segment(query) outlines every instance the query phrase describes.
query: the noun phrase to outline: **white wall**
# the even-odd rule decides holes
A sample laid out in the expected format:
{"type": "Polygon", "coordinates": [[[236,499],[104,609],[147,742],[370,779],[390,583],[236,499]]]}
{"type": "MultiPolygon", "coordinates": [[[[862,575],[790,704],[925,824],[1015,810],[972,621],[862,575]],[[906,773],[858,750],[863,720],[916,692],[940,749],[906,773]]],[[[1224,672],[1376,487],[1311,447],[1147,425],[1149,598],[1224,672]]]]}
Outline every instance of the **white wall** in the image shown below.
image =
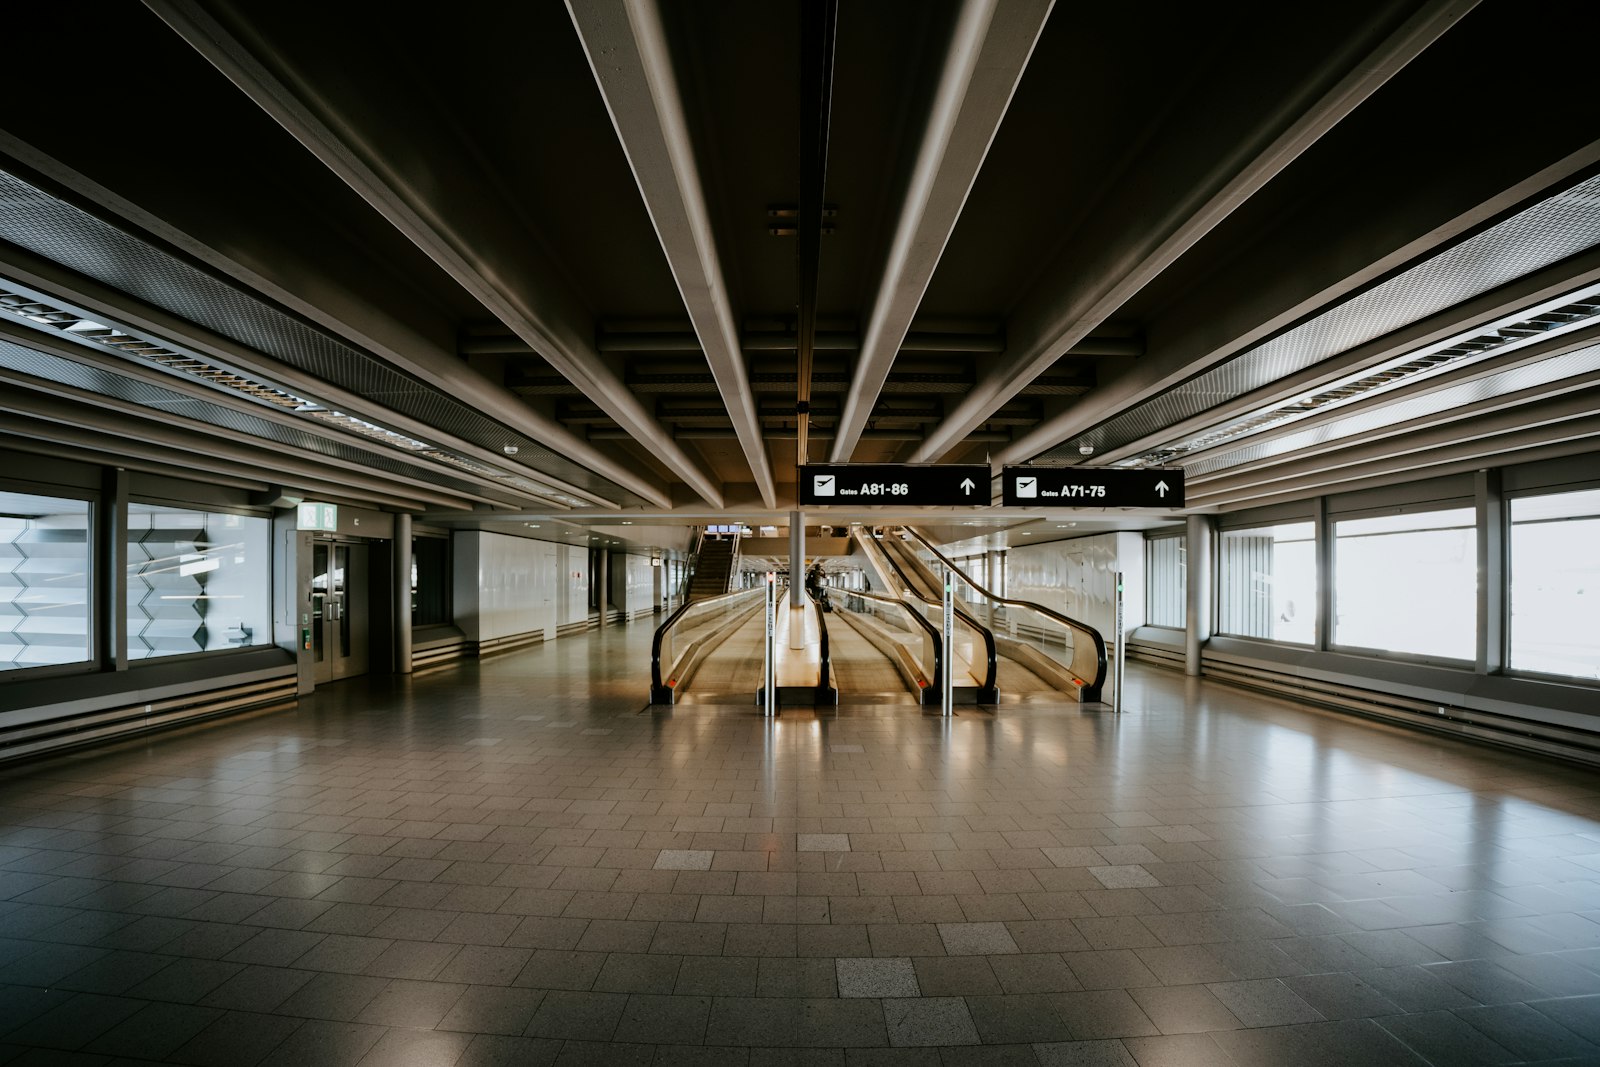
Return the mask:
{"type": "Polygon", "coordinates": [[[1144,537],[1138,532],[1116,532],[1009,549],[1006,562],[1006,594],[1012,598],[1035,601],[1095,627],[1109,643],[1115,631],[1115,573],[1120,569],[1124,575],[1124,631],[1143,625],[1145,610],[1144,575],[1144,537]]]}
{"type": "Polygon", "coordinates": [[[613,603],[631,619],[635,614],[653,612],[656,601],[654,568],[650,567],[650,556],[613,554],[610,565],[614,580],[614,594],[613,603]]]}
{"type": "Polygon", "coordinates": [[[546,641],[555,639],[558,626],[587,619],[587,552],[575,547],[481,531],[456,531],[453,540],[453,584],[455,623],[471,641],[488,641],[531,632],[542,632],[546,641]]]}

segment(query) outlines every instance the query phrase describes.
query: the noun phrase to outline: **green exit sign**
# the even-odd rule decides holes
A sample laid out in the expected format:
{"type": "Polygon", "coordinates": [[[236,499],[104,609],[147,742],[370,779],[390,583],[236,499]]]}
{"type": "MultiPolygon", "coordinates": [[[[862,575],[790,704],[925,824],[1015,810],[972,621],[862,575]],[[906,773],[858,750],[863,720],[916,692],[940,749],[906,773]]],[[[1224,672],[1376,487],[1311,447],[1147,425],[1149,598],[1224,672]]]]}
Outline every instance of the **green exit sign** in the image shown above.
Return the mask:
{"type": "Polygon", "coordinates": [[[306,502],[298,505],[297,530],[308,531],[338,532],[338,510],[337,505],[326,503],[306,502]]]}

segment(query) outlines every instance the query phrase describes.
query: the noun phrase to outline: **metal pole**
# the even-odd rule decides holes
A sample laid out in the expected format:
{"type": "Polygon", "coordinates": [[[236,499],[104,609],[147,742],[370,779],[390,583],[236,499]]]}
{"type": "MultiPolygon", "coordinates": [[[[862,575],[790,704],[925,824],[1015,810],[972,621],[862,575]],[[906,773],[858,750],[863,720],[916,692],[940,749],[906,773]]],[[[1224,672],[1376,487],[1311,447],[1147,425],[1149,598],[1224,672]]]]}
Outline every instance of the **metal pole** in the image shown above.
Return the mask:
{"type": "Polygon", "coordinates": [[[952,629],[953,609],[953,578],[948,567],[944,567],[943,575],[942,663],[941,704],[942,716],[953,716],[953,633],[952,629]]]}
{"type": "Polygon", "coordinates": [[[1115,614],[1113,676],[1114,691],[1113,708],[1114,713],[1120,713],[1122,708],[1124,665],[1124,593],[1123,572],[1115,572],[1115,614]]]}
{"type": "Polygon", "coordinates": [[[766,609],[765,620],[763,710],[765,716],[772,717],[776,712],[775,689],[775,649],[776,573],[769,570],[767,574],[766,609]]]}

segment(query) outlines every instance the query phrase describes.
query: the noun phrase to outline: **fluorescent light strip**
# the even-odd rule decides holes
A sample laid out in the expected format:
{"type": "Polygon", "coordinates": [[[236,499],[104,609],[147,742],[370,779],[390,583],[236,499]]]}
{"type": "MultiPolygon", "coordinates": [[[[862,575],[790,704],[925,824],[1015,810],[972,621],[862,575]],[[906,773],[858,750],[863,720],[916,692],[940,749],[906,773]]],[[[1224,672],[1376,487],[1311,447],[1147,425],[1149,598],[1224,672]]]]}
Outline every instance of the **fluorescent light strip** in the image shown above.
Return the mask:
{"type": "Polygon", "coordinates": [[[220,386],[251,399],[294,414],[305,415],[413,455],[419,455],[501,483],[507,487],[573,507],[585,506],[586,502],[544,486],[521,475],[490,466],[272,386],[210,364],[191,355],[181,353],[13,291],[0,288],[0,311],[94,342],[125,357],[131,357],[220,386]]]}
{"type": "Polygon", "coordinates": [[[1495,352],[1561,332],[1600,317],[1600,295],[1591,294],[1572,303],[1432,350],[1412,354],[1365,372],[1359,378],[1337,385],[1320,387],[1264,411],[1257,412],[1191,438],[1114,464],[1119,467],[1146,467],[1167,465],[1186,455],[1212,447],[1260,430],[1388,391],[1455,364],[1483,358],[1495,352]]]}

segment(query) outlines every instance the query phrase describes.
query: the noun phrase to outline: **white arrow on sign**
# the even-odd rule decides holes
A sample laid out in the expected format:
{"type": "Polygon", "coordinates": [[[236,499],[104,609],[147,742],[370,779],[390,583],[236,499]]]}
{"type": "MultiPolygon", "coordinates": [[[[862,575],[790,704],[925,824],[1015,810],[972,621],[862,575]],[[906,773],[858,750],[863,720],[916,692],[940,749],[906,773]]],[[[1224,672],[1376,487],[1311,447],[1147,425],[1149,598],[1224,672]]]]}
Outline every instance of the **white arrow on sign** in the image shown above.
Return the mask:
{"type": "Polygon", "coordinates": [[[966,478],[960,483],[960,487],[963,488],[965,494],[969,496],[975,484],[970,478],[966,478]]]}
{"type": "Polygon", "coordinates": [[[1159,495],[1163,498],[1170,489],[1163,479],[1156,484],[1155,489],[1159,495]]]}

